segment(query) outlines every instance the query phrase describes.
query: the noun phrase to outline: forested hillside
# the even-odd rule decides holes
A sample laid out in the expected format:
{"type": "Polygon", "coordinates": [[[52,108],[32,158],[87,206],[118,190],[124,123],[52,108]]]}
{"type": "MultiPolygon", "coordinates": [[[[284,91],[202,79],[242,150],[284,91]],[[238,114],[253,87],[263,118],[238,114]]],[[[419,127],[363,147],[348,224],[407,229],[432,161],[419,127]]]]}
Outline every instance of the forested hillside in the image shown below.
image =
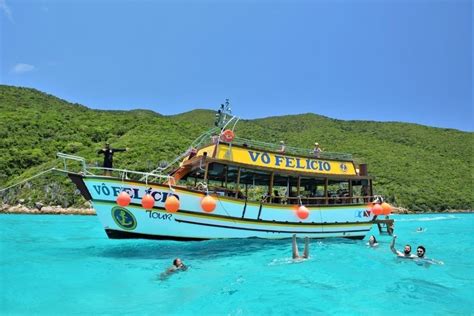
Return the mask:
{"type": "MultiPolygon", "coordinates": [[[[336,120],[314,114],[302,114],[241,121],[236,129],[238,136],[269,142],[284,140],[290,146],[311,148],[314,142],[318,141],[326,151],[353,153],[356,159],[368,163],[369,173],[376,176],[375,185],[376,191],[398,206],[420,211],[430,211],[450,209],[472,209],[474,194],[472,163],[474,139],[472,133],[397,122],[390,123],[336,120]]],[[[0,86],[0,189],[56,165],[56,152],[64,152],[86,157],[90,163],[98,163],[102,160],[96,153],[107,140],[115,147],[129,147],[130,151],[114,156],[115,166],[144,171],[154,169],[161,161],[169,161],[184,151],[199,134],[213,126],[214,112],[206,110],[197,110],[173,116],[163,116],[154,112],[142,110],[126,111],[107,111],[93,110],[78,104],[73,104],[33,89],[7,86],[0,86]]],[[[4,193],[2,199],[11,204],[21,198],[30,203],[40,201],[46,204],[79,205],[84,202],[66,177],[50,174],[4,193]]]]}

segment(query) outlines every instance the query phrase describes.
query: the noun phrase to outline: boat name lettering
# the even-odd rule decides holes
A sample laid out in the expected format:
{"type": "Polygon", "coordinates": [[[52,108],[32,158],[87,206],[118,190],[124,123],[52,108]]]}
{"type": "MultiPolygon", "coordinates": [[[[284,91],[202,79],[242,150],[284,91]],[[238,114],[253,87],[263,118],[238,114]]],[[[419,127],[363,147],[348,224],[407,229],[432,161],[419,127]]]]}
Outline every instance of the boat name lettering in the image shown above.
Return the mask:
{"type": "Polygon", "coordinates": [[[248,153],[251,161],[255,162],[259,161],[264,164],[277,167],[296,168],[294,169],[329,171],[331,170],[331,166],[329,162],[319,160],[309,159],[305,159],[294,157],[279,155],[271,155],[265,152],[255,152],[249,150],[248,153]]]}
{"type": "Polygon", "coordinates": [[[159,212],[155,211],[147,210],[146,212],[148,213],[149,217],[150,218],[155,219],[168,220],[172,221],[171,220],[173,216],[172,214],[163,214],[159,212]]]}
{"type": "MultiPolygon", "coordinates": [[[[122,191],[128,193],[132,199],[142,199],[139,188],[133,188],[117,186],[112,186],[108,187],[104,182],[102,185],[92,185],[97,195],[101,195],[108,196],[112,195],[116,198],[122,191]]],[[[152,196],[156,202],[165,202],[169,195],[174,195],[179,201],[179,196],[168,192],[156,191],[150,189],[143,191],[152,196]]]]}

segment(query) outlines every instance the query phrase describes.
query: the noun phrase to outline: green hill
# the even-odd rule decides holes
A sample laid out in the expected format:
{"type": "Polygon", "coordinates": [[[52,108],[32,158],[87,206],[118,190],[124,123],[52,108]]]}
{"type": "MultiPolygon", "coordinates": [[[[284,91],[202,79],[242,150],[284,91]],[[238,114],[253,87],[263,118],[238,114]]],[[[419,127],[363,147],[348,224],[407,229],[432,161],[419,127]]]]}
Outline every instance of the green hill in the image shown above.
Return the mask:
{"type": "MultiPolygon", "coordinates": [[[[396,205],[416,210],[472,209],[474,199],[472,162],[473,152],[473,133],[395,122],[341,121],[313,114],[303,114],[241,121],[236,130],[238,136],[269,142],[284,140],[291,146],[310,148],[315,141],[319,142],[326,151],[347,152],[368,163],[370,173],[376,176],[375,190],[396,205]]],[[[56,164],[55,154],[59,151],[83,156],[91,162],[99,163],[101,159],[95,152],[108,140],[116,147],[129,147],[131,151],[116,155],[114,160],[117,167],[146,171],[154,168],[162,161],[169,161],[185,150],[200,133],[212,127],[214,112],[206,110],[196,110],[174,116],[164,116],[148,110],[118,111],[93,110],[78,104],[73,104],[33,89],[7,86],[0,86],[0,188],[33,175],[56,164]]],[[[12,203],[21,198],[31,203],[40,200],[47,204],[78,205],[84,202],[66,177],[48,175],[3,194],[3,201],[12,203]]]]}

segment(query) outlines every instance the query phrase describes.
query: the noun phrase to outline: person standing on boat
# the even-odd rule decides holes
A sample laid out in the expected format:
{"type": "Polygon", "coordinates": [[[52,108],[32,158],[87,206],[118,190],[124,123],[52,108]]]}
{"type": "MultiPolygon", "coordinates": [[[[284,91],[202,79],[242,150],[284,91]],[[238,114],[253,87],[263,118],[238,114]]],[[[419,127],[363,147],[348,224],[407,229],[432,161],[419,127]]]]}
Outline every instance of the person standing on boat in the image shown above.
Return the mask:
{"type": "Polygon", "coordinates": [[[405,245],[403,253],[400,251],[395,249],[395,242],[397,237],[398,236],[394,235],[391,243],[390,246],[391,251],[400,258],[413,259],[418,257],[415,255],[411,254],[411,247],[409,244],[405,245]]]}
{"type": "Polygon", "coordinates": [[[284,141],[280,141],[280,146],[279,153],[280,153],[284,154],[286,149],[286,147],[284,141]]]}
{"type": "Polygon", "coordinates": [[[110,143],[106,142],[108,143],[105,143],[105,148],[99,150],[97,154],[103,154],[104,156],[104,160],[103,164],[104,170],[104,175],[109,176],[111,176],[111,170],[113,167],[113,156],[115,152],[123,152],[128,151],[128,148],[123,149],[117,148],[112,148],[110,147],[110,143]]]}
{"type": "Polygon", "coordinates": [[[314,145],[313,153],[316,158],[320,158],[320,153],[322,152],[322,148],[321,150],[319,143],[315,142],[314,145]]]}

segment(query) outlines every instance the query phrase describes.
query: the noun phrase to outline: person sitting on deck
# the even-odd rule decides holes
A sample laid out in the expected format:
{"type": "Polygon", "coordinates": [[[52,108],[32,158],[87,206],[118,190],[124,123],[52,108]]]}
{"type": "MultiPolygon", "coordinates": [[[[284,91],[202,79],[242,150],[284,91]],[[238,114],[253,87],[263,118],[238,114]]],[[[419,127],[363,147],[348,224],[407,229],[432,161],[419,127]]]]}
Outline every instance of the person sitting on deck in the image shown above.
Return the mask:
{"type": "Polygon", "coordinates": [[[409,244],[405,245],[403,253],[395,249],[395,242],[397,237],[398,236],[394,235],[391,243],[390,246],[391,251],[395,254],[400,258],[411,259],[417,258],[417,256],[412,254],[411,253],[411,247],[409,244]]]}
{"type": "Polygon", "coordinates": [[[303,256],[299,256],[298,248],[296,240],[296,234],[293,234],[292,241],[292,258],[295,259],[308,259],[309,257],[309,237],[305,237],[305,244],[303,256]]]}

